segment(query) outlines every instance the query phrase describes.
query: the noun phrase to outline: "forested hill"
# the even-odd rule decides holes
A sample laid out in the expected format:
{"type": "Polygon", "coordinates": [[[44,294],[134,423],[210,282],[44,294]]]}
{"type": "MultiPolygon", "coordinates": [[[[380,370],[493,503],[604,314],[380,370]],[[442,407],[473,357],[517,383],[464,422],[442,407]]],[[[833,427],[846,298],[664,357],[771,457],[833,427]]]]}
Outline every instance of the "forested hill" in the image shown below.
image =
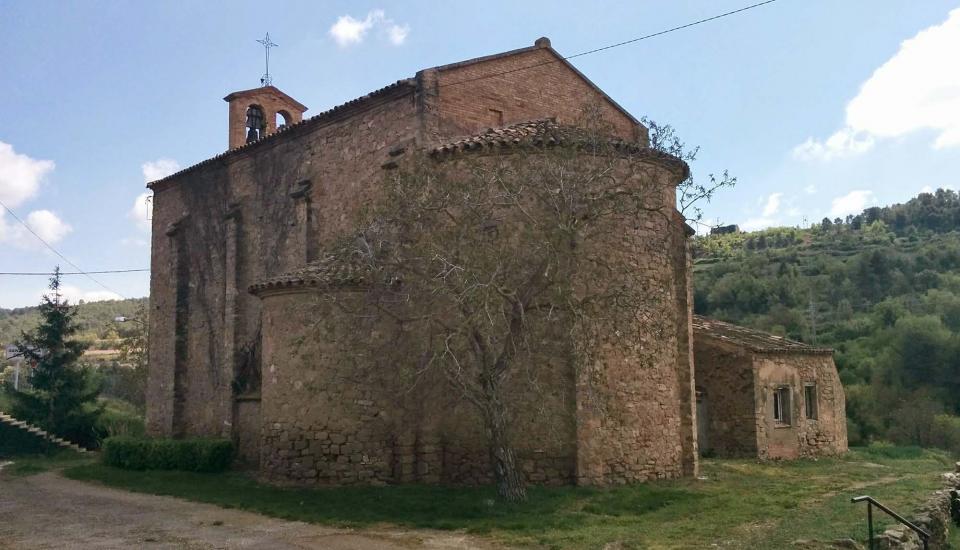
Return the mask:
{"type": "Polygon", "coordinates": [[[819,222],[809,228],[777,228],[754,232],[702,237],[695,240],[695,312],[837,349],[836,361],[847,392],[851,442],[877,438],[960,449],[960,325],[960,198],[955,191],[940,190],[935,193],[924,193],[904,204],[870,208],[856,216],[819,222]]]}
{"type": "MultiPolygon", "coordinates": [[[[115,317],[136,318],[139,310],[147,305],[148,298],[135,298],[133,299],[80,303],[77,308],[77,319],[80,330],[79,338],[88,341],[102,340],[109,341],[125,336],[125,332],[132,330],[131,323],[115,323],[115,317]]],[[[31,330],[37,326],[40,318],[37,307],[27,307],[25,308],[6,309],[0,308],[0,344],[9,344],[20,337],[21,331],[31,330]]]]}

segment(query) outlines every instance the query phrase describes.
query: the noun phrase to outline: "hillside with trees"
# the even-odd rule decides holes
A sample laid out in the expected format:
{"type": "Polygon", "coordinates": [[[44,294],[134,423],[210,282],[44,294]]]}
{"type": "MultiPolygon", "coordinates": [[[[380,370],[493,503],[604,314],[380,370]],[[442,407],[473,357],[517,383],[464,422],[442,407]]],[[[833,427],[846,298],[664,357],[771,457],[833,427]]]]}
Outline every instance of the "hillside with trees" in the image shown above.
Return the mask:
{"type": "MultiPolygon", "coordinates": [[[[133,298],[133,299],[90,302],[81,302],[77,304],[76,323],[78,327],[77,338],[91,344],[92,348],[116,348],[116,344],[123,338],[130,336],[135,331],[134,322],[117,322],[115,318],[135,319],[140,309],[147,306],[148,298],[133,298]]],[[[20,338],[23,332],[33,330],[41,320],[40,310],[38,306],[9,309],[0,308],[0,344],[9,344],[20,338]]]]}
{"type": "Polygon", "coordinates": [[[814,344],[835,348],[837,365],[846,391],[850,444],[879,439],[960,450],[960,196],[954,191],[941,189],[933,193],[924,193],[903,204],[869,208],[854,217],[824,219],[808,228],[773,228],[755,232],[699,237],[695,242],[695,312],[814,344]]]}

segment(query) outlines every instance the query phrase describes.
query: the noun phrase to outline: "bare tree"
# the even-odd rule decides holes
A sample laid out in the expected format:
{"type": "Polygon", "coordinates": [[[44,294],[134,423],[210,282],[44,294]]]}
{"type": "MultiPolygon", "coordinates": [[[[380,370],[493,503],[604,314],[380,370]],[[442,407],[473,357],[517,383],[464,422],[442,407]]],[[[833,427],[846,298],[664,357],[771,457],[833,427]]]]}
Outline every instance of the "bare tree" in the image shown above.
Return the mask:
{"type": "MultiPolygon", "coordinates": [[[[699,223],[702,218],[702,210],[700,206],[704,201],[709,202],[716,192],[726,188],[735,186],[737,178],[729,174],[728,170],[724,170],[719,176],[712,173],[708,174],[706,182],[695,180],[693,173],[689,172],[687,176],[677,187],[677,210],[684,215],[688,222],[699,223]]],[[[673,156],[689,164],[695,161],[700,150],[700,146],[689,147],[678,137],[673,127],[668,124],[660,124],[645,116],[641,121],[649,128],[650,147],[673,156]]]]}
{"type": "Polygon", "coordinates": [[[514,503],[526,499],[525,483],[510,438],[514,412],[507,397],[512,370],[555,350],[543,350],[543,341],[565,341],[565,353],[575,365],[587,363],[599,333],[636,323],[637,312],[660,297],[637,281],[637,275],[608,257],[604,242],[621,238],[619,232],[639,220],[659,215],[665,223],[679,223],[673,201],[674,186],[688,174],[686,164],[667,153],[610,138],[609,130],[600,123],[573,128],[542,120],[511,132],[496,134],[411,159],[390,173],[377,206],[370,212],[368,224],[342,241],[333,254],[361,271],[368,288],[363,306],[405,327],[406,342],[390,344],[399,362],[414,356],[417,375],[431,369],[440,371],[461,396],[475,406],[488,438],[490,458],[499,497],[514,503]]]}

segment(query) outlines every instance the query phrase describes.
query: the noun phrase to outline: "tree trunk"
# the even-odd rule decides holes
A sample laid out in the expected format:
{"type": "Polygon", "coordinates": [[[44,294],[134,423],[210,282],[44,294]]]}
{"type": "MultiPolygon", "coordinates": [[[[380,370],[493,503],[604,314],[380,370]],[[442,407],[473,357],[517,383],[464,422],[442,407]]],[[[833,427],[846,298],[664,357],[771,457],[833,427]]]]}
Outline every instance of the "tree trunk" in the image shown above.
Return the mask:
{"type": "Polygon", "coordinates": [[[498,496],[506,502],[515,503],[526,501],[527,496],[525,484],[523,477],[517,466],[514,452],[508,440],[505,419],[502,410],[494,410],[487,415],[488,429],[490,436],[490,446],[491,462],[494,473],[498,496]]]}

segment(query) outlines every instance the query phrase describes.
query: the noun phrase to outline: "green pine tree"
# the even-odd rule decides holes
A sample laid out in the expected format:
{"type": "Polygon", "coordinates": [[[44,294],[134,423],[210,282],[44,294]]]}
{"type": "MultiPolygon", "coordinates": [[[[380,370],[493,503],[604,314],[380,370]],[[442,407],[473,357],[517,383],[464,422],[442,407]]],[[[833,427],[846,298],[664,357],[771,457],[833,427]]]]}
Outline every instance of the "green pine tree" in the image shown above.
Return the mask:
{"type": "Polygon", "coordinates": [[[79,330],[75,321],[76,311],[61,295],[60,270],[57,266],[49,286],[51,293],[44,296],[39,308],[41,321],[33,331],[23,332],[20,340],[15,343],[26,364],[32,366],[29,370],[30,390],[12,393],[13,402],[12,413],[16,418],[35,424],[47,431],[88,447],[96,445],[98,436],[95,424],[103,408],[96,403],[100,390],[88,368],[77,364],[88,344],[71,338],[79,330]]]}

